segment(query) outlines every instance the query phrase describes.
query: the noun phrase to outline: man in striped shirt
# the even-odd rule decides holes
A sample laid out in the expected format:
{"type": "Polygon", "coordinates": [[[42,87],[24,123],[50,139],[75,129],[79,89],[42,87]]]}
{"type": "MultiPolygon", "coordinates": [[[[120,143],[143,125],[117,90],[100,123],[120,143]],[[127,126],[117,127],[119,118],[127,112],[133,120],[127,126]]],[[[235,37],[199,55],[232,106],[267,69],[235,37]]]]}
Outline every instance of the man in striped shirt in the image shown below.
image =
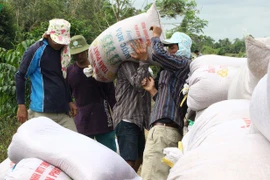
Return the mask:
{"type": "Polygon", "coordinates": [[[167,147],[177,147],[178,143],[182,138],[183,134],[184,117],[187,110],[186,102],[181,103],[185,96],[181,93],[189,72],[189,65],[191,61],[191,54],[190,50],[192,42],[189,36],[183,33],[177,32],[173,34],[171,38],[162,42],[159,38],[162,32],[161,28],[157,27],[153,27],[153,38],[151,39],[152,51],[152,59],[162,65],[163,69],[160,73],[158,84],[158,91],[154,86],[154,81],[151,77],[145,82],[143,82],[144,88],[149,91],[155,102],[155,104],[151,116],[151,128],[148,134],[143,158],[144,160],[142,168],[142,180],[162,180],[167,179],[169,172],[169,166],[161,162],[162,156],[164,158],[163,149],[167,147]],[[164,45],[168,46],[168,51],[164,50],[164,45]]]}
{"type": "MultiPolygon", "coordinates": [[[[141,61],[137,62],[133,62],[127,61],[122,63],[119,68],[117,74],[115,94],[116,92],[116,103],[113,109],[113,114],[114,126],[116,126],[115,130],[119,146],[120,155],[136,172],[142,162],[142,157],[145,145],[145,141],[144,128],[148,129],[149,125],[151,106],[151,97],[149,93],[142,88],[141,81],[144,79],[150,77],[150,74],[148,70],[149,65],[146,61],[148,57],[146,53],[141,56],[132,56],[132,57],[141,61]]],[[[146,47],[144,44],[143,46],[137,47],[144,52],[146,52],[146,47]]],[[[136,44],[139,45],[138,41],[136,44]]]]}

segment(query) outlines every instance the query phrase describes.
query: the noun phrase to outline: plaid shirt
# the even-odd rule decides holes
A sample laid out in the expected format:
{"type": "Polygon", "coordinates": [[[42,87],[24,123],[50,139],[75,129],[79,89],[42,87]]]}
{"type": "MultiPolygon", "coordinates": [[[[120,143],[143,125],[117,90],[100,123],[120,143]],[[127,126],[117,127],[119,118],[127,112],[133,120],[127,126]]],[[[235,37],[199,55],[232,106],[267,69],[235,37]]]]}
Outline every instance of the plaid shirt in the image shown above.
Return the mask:
{"type": "Polygon", "coordinates": [[[163,119],[170,119],[172,120],[181,127],[183,127],[183,120],[187,110],[186,101],[181,108],[180,104],[184,97],[180,90],[182,90],[187,78],[190,71],[189,69],[189,65],[191,61],[190,59],[169,54],[165,49],[164,51],[164,46],[161,42],[159,38],[155,37],[151,39],[152,49],[152,59],[162,65],[162,67],[165,69],[161,71],[159,80],[158,85],[158,93],[154,96],[155,102],[154,108],[151,115],[151,124],[158,120],[163,119]]]}
{"type": "Polygon", "coordinates": [[[124,119],[129,121],[135,124],[142,129],[144,128],[148,129],[149,125],[151,109],[151,97],[149,93],[143,89],[141,85],[141,81],[146,77],[151,76],[148,70],[149,64],[141,61],[138,63],[126,61],[121,64],[117,72],[116,87],[115,91],[116,95],[116,104],[114,105],[113,112],[114,126],[116,126],[120,121],[124,119]]]}

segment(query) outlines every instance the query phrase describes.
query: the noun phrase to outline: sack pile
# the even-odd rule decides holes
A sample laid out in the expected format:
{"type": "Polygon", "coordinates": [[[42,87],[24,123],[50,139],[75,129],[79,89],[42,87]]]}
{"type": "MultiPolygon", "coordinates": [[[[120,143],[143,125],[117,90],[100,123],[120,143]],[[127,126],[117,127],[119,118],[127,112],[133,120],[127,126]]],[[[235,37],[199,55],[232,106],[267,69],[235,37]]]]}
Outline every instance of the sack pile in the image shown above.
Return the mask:
{"type": "Polygon", "coordinates": [[[245,97],[240,94],[234,94],[233,99],[223,101],[210,105],[196,120],[192,128],[183,139],[184,154],[177,162],[171,170],[168,179],[170,180],[174,179],[213,180],[219,179],[220,180],[249,180],[258,179],[265,180],[270,179],[270,153],[269,155],[270,146],[270,68],[269,64],[270,54],[267,43],[262,46],[261,42],[268,42],[270,41],[260,39],[260,44],[259,40],[248,37],[246,41],[248,57],[246,67],[243,66],[241,72],[242,76],[235,81],[234,86],[238,85],[238,89],[242,92],[246,92],[245,97]],[[268,67],[268,73],[265,71],[268,67]],[[246,77],[242,75],[246,73],[246,77]],[[261,46],[257,46],[259,43],[261,46]]]}
{"type": "Polygon", "coordinates": [[[235,78],[235,74],[239,71],[240,67],[247,63],[246,58],[236,58],[223,56],[213,55],[205,55],[199,57],[192,61],[190,65],[190,76],[188,80],[189,88],[188,96],[187,100],[187,104],[190,109],[194,111],[199,111],[204,109],[208,107],[212,104],[227,99],[228,89],[229,89],[229,85],[234,78],[235,78]]]}
{"type": "Polygon", "coordinates": [[[88,137],[72,131],[59,125],[50,119],[45,117],[37,117],[39,118],[34,118],[26,122],[19,127],[16,134],[13,137],[8,149],[8,156],[12,162],[17,163],[26,158],[36,158],[45,161],[49,164],[59,168],[71,178],[75,180],[87,180],[91,179],[100,180],[104,180],[108,179],[113,180],[125,179],[130,180],[139,180],[141,179],[131,167],[118,154],[94,140],[88,137]]]}

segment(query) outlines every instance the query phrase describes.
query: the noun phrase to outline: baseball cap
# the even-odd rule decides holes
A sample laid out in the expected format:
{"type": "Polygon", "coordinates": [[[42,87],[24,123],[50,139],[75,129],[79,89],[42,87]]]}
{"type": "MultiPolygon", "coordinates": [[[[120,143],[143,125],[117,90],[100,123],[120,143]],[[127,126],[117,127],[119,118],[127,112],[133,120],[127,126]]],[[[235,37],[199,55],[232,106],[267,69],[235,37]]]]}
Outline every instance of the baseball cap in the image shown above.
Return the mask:
{"type": "Polygon", "coordinates": [[[70,48],[70,54],[73,55],[83,52],[87,50],[88,50],[88,49],[90,45],[88,45],[85,39],[82,35],[76,35],[71,38],[71,42],[69,46],[70,48]]]}
{"type": "Polygon", "coordinates": [[[184,56],[188,58],[192,57],[191,56],[191,50],[192,41],[190,37],[186,34],[181,32],[175,32],[171,37],[171,38],[160,41],[165,45],[176,44],[178,44],[178,49],[179,49],[176,53],[176,55],[180,56],[184,56]]]}

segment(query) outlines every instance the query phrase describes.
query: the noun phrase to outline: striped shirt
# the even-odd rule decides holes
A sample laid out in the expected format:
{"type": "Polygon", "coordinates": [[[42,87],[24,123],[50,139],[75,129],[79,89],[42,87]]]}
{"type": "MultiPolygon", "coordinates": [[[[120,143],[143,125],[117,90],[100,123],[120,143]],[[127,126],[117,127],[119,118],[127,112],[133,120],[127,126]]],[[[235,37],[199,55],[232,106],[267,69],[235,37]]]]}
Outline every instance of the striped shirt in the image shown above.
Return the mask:
{"type": "Polygon", "coordinates": [[[121,64],[118,70],[117,75],[115,92],[116,94],[116,103],[113,109],[113,114],[114,126],[116,126],[120,121],[124,119],[129,121],[132,123],[136,124],[139,128],[143,129],[144,128],[148,129],[149,125],[151,109],[151,97],[149,93],[142,88],[141,82],[145,77],[149,77],[151,75],[148,71],[149,64],[142,61],[138,63],[126,61],[121,64]]]}
{"type": "Polygon", "coordinates": [[[161,71],[160,76],[158,83],[158,93],[154,96],[155,104],[151,116],[151,124],[158,120],[165,119],[169,119],[173,121],[181,127],[183,127],[184,119],[187,109],[186,101],[181,108],[180,104],[184,97],[180,90],[182,90],[187,78],[188,78],[190,59],[169,54],[164,48],[164,46],[161,42],[159,38],[155,37],[151,39],[152,49],[152,59],[162,65],[162,67],[165,69],[161,71]]]}

